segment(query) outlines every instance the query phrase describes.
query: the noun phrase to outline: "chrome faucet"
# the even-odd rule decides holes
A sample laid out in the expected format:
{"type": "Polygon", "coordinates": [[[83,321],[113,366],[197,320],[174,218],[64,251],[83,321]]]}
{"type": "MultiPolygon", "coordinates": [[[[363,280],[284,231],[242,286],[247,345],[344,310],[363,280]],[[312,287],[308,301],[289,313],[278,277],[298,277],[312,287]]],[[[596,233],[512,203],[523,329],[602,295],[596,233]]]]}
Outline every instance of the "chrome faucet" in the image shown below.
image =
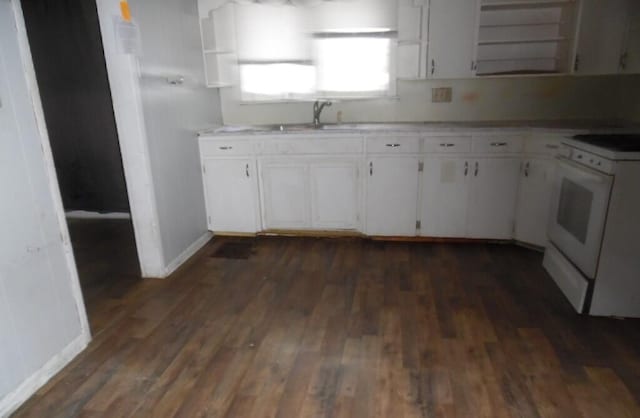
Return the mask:
{"type": "Polygon", "coordinates": [[[321,113],[325,106],[331,106],[333,102],[329,101],[323,101],[321,102],[317,100],[314,102],[313,109],[313,124],[314,128],[319,128],[320,126],[320,117],[321,113]]]}

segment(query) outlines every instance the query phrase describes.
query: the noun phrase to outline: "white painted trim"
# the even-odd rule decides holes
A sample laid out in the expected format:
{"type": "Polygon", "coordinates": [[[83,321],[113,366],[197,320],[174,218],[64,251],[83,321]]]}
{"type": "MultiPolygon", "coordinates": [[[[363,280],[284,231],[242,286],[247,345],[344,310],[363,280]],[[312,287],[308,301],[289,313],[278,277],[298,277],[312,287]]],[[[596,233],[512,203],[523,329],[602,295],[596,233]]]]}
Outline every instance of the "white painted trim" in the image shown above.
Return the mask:
{"type": "Polygon", "coordinates": [[[86,348],[91,338],[88,332],[83,332],[59,353],[53,357],[41,368],[25,380],[14,390],[0,400],[0,417],[8,416],[13,412],[24,402],[28,399],[40,388],[77,356],[81,352],[86,348]]]}
{"type": "Polygon", "coordinates": [[[213,237],[213,233],[211,231],[207,231],[195,241],[188,247],[179,255],[172,261],[167,265],[165,273],[162,278],[168,277],[168,276],[175,271],[186,261],[209,242],[209,240],[213,237]]]}
{"type": "Polygon", "coordinates": [[[78,210],[73,211],[69,211],[65,213],[66,219],[131,219],[130,213],[116,212],[102,213],[90,211],[78,210]]]}
{"type": "Polygon", "coordinates": [[[49,187],[53,202],[62,240],[71,282],[71,288],[81,326],[82,335],[90,339],[90,329],[76,265],[66,220],[51,148],[35,72],[34,68],[20,0],[11,0],[14,12],[14,20],[16,24],[18,42],[27,85],[30,93],[36,124],[43,153],[43,159],[47,173],[49,187]]]}
{"type": "Polygon", "coordinates": [[[159,226],[159,219],[152,174],[139,80],[139,71],[137,58],[119,52],[115,30],[115,20],[120,14],[119,0],[97,0],[96,3],[109,82],[127,186],[132,220],[141,270],[143,277],[163,277],[166,271],[164,254],[159,226]]]}

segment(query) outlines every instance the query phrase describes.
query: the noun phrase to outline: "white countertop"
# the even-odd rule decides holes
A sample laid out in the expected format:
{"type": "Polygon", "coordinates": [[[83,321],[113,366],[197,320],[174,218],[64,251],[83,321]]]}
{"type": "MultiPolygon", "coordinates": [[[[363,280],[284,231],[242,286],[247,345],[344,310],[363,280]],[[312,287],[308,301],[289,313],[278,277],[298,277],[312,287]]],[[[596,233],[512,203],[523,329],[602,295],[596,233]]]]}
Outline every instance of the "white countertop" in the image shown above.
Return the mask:
{"type": "Polygon", "coordinates": [[[254,125],[229,125],[212,127],[198,132],[198,136],[221,136],[238,135],[243,136],[252,135],[292,135],[346,133],[361,134],[375,132],[429,132],[452,133],[464,131],[493,132],[497,130],[509,132],[518,132],[525,131],[545,133],[549,133],[566,131],[568,133],[587,132],[625,132],[638,131],[640,127],[636,125],[621,123],[609,123],[589,121],[516,121],[514,122],[436,122],[414,123],[358,123],[324,124],[319,128],[315,128],[310,124],[254,125]]]}

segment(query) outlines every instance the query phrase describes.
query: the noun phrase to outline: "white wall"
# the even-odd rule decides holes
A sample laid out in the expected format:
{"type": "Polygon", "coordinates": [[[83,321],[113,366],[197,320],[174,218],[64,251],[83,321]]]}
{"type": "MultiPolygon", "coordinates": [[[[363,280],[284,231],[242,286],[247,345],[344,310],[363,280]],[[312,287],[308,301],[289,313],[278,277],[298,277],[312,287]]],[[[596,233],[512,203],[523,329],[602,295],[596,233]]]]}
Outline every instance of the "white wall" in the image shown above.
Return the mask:
{"type": "Polygon", "coordinates": [[[141,30],[142,52],[140,57],[141,87],[144,114],[155,194],[165,262],[170,264],[207,231],[206,217],[196,132],[215,123],[221,123],[220,105],[217,90],[205,89],[197,7],[196,0],[132,0],[131,5],[132,13],[141,30]],[[184,76],[185,84],[176,86],[167,83],[166,76],[184,76]]]}
{"type": "Polygon", "coordinates": [[[222,121],[217,91],[205,88],[198,25],[196,0],[133,0],[130,4],[134,21],[140,27],[142,48],[138,56],[124,54],[119,50],[114,21],[120,17],[119,0],[97,0],[102,37],[131,209],[142,273],[144,277],[165,277],[208,240],[210,235],[206,230],[206,219],[196,135],[196,131],[222,121]],[[173,86],[167,83],[167,77],[184,76],[184,85],[173,86]]]}
{"type": "Polygon", "coordinates": [[[0,317],[0,416],[5,416],[33,393],[86,346],[90,338],[89,331],[54,168],[21,10],[17,0],[0,0],[0,193],[2,200],[0,207],[0,317]]]}
{"type": "MultiPolygon", "coordinates": [[[[337,103],[323,112],[322,119],[326,122],[337,122],[337,112],[342,111],[342,120],[346,122],[413,122],[550,120],[587,119],[611,120],[621,117],[621,105],[618,95],[628,91],[627,86],[638,88],[640,76],[596,76],[592,77],[543,76],[533,77],[398,82],[398,99],[356,101],[337,103]],[[431,87],[453,87],[453,99],[451,103],[431,103],[431,87]]],[[[243,124],[302,123],[312,121],[311,103],[265,104],[241,104],[237,99],[238,93],[236,88],[222,89],[223,120],[225,124],[243,124]]]]}

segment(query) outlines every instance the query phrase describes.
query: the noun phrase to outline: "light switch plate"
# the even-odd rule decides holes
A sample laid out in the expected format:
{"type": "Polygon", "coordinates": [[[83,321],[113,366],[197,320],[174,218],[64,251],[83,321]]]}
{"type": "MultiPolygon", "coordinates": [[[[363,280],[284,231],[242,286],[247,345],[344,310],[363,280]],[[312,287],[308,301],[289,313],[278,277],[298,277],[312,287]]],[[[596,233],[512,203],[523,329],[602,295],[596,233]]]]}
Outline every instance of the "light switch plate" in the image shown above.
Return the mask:
{"type": "Polygon", "coordinates": [[[441,87],[439,88],[432,88],[432,103],[447,103],[452,101],[452,87],[441,87]]]}

